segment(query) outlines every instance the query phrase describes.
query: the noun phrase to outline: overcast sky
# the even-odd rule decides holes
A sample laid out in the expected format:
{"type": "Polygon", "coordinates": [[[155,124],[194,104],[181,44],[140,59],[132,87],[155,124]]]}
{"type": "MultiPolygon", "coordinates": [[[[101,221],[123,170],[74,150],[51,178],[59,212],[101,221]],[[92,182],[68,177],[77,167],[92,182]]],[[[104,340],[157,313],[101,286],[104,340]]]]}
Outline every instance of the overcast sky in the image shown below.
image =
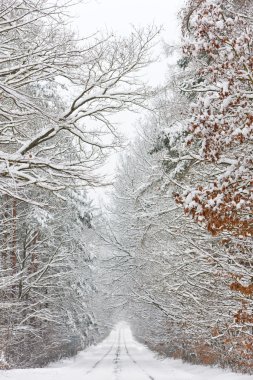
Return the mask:
{"type": "MultiPolygon", "coordinates": [[[[178,13],[184,4],[186,0],[88,0],[84,0],[82,4],[78,5],[75,10],[75,18],[74,25],[79,31],[81,35],[88,35],[101,30],[112,31],[116,33],[126,35],[131,32],[133,26],[138,27],[154,24],[158,26],[162,26],[163,30],[161,34],[161,39],[171,44],[176,44],[180,36],[180,30],[178,17],[178,13]]],[[[151,65],[147,74],[151,85],[161,84],[164,79],[166,68],[166,60],[162,59],[159,63],[151,65]]],[[[161,43],[158,55],[162,56],[162,41],[161,43]]]]}
{"type": "Polygon", "coordinates": [[[166,37],[172,41],[177,38],[178,30],[178,26],[177,13],[185,2],[185,0],[88,0],[77,8],[76,14],[79,18],[78,23],[79,28],[86,33],[93,32],[102,28],[106,28],[111,29],[120,33],[128,33],[131,29],[131,25],[139,26],[143,26],[154,23],[158,25],[163,25],[165,29],[164,34],[166,37]]]}

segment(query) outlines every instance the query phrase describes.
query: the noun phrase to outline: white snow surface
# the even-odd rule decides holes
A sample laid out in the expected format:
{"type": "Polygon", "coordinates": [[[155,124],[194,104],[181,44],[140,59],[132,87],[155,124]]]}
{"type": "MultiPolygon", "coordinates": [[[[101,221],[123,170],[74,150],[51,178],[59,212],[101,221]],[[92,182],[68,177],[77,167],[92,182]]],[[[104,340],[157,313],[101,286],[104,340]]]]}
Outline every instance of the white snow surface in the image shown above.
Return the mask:
{"type": "Polygon", "coordinates": [[[76,357],[52,364],[46,368],[32,369],[19,369],[0,372],[0,380],[107,380],[215,380],[252,380],[252,376],[237,374],[219,369],[192,365],[184,363],[180,360],[168,359],[160,359],[153,353],[133,338],[131,331],[128,325],[122,322],[117,325],[103,342],[96,346],[91,347],[79,353],[76,357]]]}

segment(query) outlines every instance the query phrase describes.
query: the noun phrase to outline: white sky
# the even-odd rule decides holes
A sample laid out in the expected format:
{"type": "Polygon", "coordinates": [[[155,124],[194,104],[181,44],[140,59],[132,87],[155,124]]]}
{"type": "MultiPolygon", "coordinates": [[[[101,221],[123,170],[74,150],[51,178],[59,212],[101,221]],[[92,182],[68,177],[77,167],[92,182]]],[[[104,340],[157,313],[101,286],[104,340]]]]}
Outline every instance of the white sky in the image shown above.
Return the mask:
{"type": "MultiPolygon", "coordinates": [[[[73,26],[78,29],[81,36],[87,36],[101,30],[125,35],[131,32],[132,26],[141,27],[152,24],[162,27],[161,39],[161,43],[157,48],[156,56],[160,57],[159,61],[153,64],[146,70],[145,77],[149,84],[155,86],[163,83],[165,79],[167,70],[168,63],[173,62],[173,58],[166,58],[163,52],[162,45],[162,40],[171,45],[178,44],[180,36],[180,28],[179,24],[178,13],[185,3],[185,0],[86,0],[81,4],[76,6],[74,14],[76,18],[73,22],[73,26]]],[[[126,137],[131,139],[134,135],[134,125],[140,116],[124,113],[119,120],[119,126],[120,130],[126,137]]],[[[105,170],[108,174],[112,174],[117,163],[118,154],[113,154],[107,165],[105,166],[105,170]]],[[[104,188],[96,192],[95,198],[99,197],[99,192],[104,198],[104,188]]]]}
{"type": "MultiPolygon", "coordinates": [[[[163,28],[161,35],[161,39],[172,45],[178,43],[180,32],[178,13],[184,4],[186,0],[87,0],[83,3],[76,7],[75,14],[76,18],[74,24],[78,29],[81,35],[88,35],[101,30],[113,31],[113,32],[126,35],[131,32],[133,26],[138,27],[144,27],[148,25],[154,24],[163,28]]],[[[167,65],[162,49],[162,42],[158,49],[158,55],[162,56],[162,61],[149,67],[147,76],[151,85],[156,85],[163,82],[167,65]]]]}
{"type": "Polygon", "coordinates": [[[166,37],[172,40],[178,37],[178,29],[177,14],[178,12],[185,2],[185,0],[88,0],[77,7],[76,15],[79,17],[78,26],[80,30],[86,33],[93,32],[102,28],[106,28],[111,29],[120,33],[128,33],[131,29],[131,25],[140,26],[144,26],[148,24],[154,23],[158,25],[164,25],[166,37]]]}

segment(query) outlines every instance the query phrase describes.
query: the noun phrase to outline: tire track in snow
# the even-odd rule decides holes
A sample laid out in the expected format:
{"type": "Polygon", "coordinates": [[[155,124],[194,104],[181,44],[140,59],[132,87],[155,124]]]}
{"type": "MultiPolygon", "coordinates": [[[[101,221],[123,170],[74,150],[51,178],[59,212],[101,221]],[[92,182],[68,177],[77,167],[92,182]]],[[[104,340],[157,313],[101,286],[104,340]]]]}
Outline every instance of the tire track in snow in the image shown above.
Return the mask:
{"type": "Polygon", "coordinates": [[[126,344],[125,337],[124,335],[123,339],[124,341],[124,345],[126,353],[131,360],[150,380],[154,380],[156,379],[152,376],[145,370],[141,367],[137,361],[133,358],[128,349],[126,344]]]}
{"type": "Polygon", "coordinates": [[[86,375],[89,374],[95,370],[99,364],[101,364],[104,359],[110,354],[115,344],[116,340],[113,343],[103,356],[96,362],[95,363],[86,373],[86,375]]]}
{"type": "Polygon", "coordinates": [[[115,379],[118,380],[119,380],[119,374],[121,371],[120,361],[121,347],[121,331],[119,331],[118,335],[117,348],[115,354],[114,361],[113,359],[114,367],[114,371],[115,379]]]}

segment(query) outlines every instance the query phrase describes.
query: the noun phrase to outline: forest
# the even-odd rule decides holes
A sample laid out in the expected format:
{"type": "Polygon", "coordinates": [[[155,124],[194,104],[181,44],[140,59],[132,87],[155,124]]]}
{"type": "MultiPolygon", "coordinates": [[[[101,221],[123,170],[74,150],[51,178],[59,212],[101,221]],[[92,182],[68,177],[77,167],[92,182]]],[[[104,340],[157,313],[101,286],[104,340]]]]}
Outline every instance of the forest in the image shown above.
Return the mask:
{"type": "Polygon", "coordinates": [[[153,25],[145,28],[134,28],[127,37],[101,32],[82,38],[68,26],[68,13],[75,0],[0,0],[0,303],[0,369],[42,367],[55,360],[76,355],[78,351],[102,341],[119,320],[128,322],[136,339],[161,356],[179,359],[195,364],[214,365],[242,373],[253,373],[253,122],[253,4],[251,0],[187,0],[178,16],[181,27],[180,47],[164,46],[164,55],[176,50],[177,62],[169,67],[163,85],[153,87],[143,81],[141,73],[155,61],[153,52],[160,38],[160,28],[153,25]],[[128,111],[140,116],[133,141],[125,145],[117,122],[128,111]],[[106,174],[106,162],[114,151],[121,152],[117,156],[117,167],[113,180],[106,174]],[[103,204],[98,205],[91,196],[97,189],[105,189],[109,194],[103,204]]]}

